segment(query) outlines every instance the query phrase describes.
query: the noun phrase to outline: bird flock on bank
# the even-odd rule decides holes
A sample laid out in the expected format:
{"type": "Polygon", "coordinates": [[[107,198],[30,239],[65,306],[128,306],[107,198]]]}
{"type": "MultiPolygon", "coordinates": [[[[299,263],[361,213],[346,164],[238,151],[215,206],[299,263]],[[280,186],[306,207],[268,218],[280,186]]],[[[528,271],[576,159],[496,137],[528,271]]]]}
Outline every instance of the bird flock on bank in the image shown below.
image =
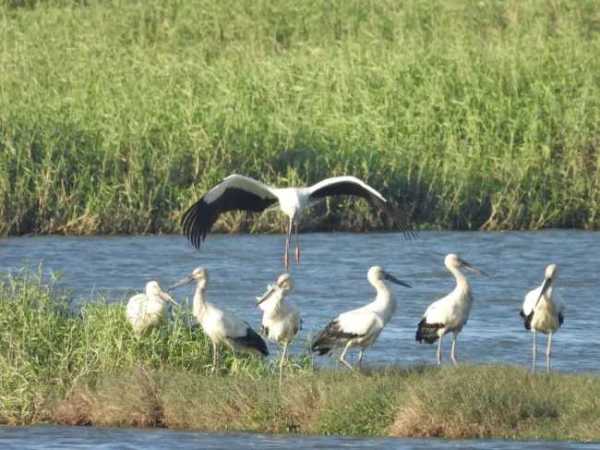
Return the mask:
{"type": "MultiPolygon", "coordinates": [[[[325,197],[342,195],[360,197],[385,211],[387,202],[381,194],[356,177],[344,176],[329,178],[309,187],[291,188],[275,188],[248,177],[233,174],[206,193],[185,212],[181,222],[184,233],[194,247],[200,248],[210,230],[221,214],[235,210],[261,212],[277,203],[288,219],[283,261],[286,270],[256,301],[263,315],[259,333],[233,313],[206,301],[208,269],[199,267],[163,292],[156,280],[146,283],[145,293],[133,296],[128,302],[126,316],[136,334],[140,336],[166,319],[169,303],[177,305],[168,292],[185,285],[195,283],[192,312],[195,319],[212,343],[213,372],[218,369],[220,347],[225,345],[235,353],[242,352],[268,357],[268,348],[263,337],[281,346],[281,354],[279,364],[280,378],[287,359],[288,347],[302,328],[302,319],[299,309],[286,298],[295,286],[289,272],[289,250],[293,234],[296,242],[295,254],[296,264],[300,263],[300,245],[298,235],[298,227],[304,211],[325,197]]],[[[327,355],[338,352],[338,362],[351,369],[355,369],[346,359],[347,352],[354,347],[360,349],[356,365],[360,370],[365,350],[374,343],[396,310],[395,296],[388,283],[392,283],[408,288],[412,287],[378,266],[368,269],[367,279],[376,291],[375,299],[362,307],[341,313],[327,324],[311,342],[310,350],[320,355],[327,355]]],[[[448,254],[444,261],[445,267],[455,277],[456,286],[452,292],[429,305],[418,324],[415,337],[417,342],[433,344],[437,341],[436,361],[438,365],[442,363],[442,341],[445,334],[452,333],[450,360],[456,365],[456,341],[469,317],[473,301],[470,284],[463,271],[468,270],[480,275],[486,274],[455,254],[448,254]]],[[[520,312],[526,330],[531,330],[533,338],[532,359],[532,372],[536,367],[536,333],[547,334],[546,370],[550,372],[552,337],[564,322],[564,304],[553,295],[553,287],[558,274],[557,265],[551,264],[546,267],[544,279],[541,285],[527,293],[520,312]]]]}

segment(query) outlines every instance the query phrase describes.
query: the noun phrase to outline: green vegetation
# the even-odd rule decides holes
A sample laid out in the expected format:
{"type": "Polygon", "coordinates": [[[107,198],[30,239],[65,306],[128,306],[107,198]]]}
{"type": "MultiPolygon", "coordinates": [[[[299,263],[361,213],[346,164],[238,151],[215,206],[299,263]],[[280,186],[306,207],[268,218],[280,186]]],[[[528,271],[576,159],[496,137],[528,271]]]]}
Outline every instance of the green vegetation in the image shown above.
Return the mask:
{"type": "Polygon", "coordinates": [[[66,295],[40,283],[39,277],[25,275],[0,283],[0,423],[26,424],[37,423],[86,424],[109,426],[157,426],[214,431],[243,430],[247,431],[384,436],[492,437],[600,440],[600,377],[584,375],[531,375],[525,369],[494,366],[387,368],[357,373],[344,370],[314,369],[308,358],[294,361],[287,369],[284,383],[279,387],[277,365],[252,358],[234,360],[230,354],[224,354],[221,374],[209,375],[210,349],[200,330],[190,330],[186,313],[180,311],[168,325],[137,340],[125,320],[123,307],[99,301],[85,305],[80,314],[72,312],[66,295]]]}
{"type": "MultiPolygon", "coordinates": [[[[600,228],[600,7],[596,0],[368,1],[357,0],[305,1],[170,0],[78,1],[2,0],[0,12],[0,234],[45,233],[117,233],[177,231],[181,211],[226,174],[239,172],[281,185],[312,182],[329,175],[352,173],[373,184],[403,208],[407,216],[426,226],[465,229],[540,228],[550,226],[600,228]]],[[[308,227],[359,229],[390,226],[361,204],[361,214],[343,213],[338,202],[322,206],[327,218],[308,227]]],[[[280,226],[268,216],[251,222],[238,213],[220,222],[220,230],[274,230],[280,226]]]]}
{"type": "MultiPolygon", "coordinates": [[[[163,369],[191,371],[195,373],[208,373],[212,361],[210,344],[197,327],[191,328],[191,308],[177,308],[168,326],[155,330],[138,341],[126,320],[124,306],[120,304],[109,304],[101,299],[84,304],[81,308],[74,307],[66,294],[42,284],[40,275],[26,273],[19,277],[9,277],[7,281],[0,283],[0,421],[30,422],[38,420],[43,413],[45,403],[55,395],[66,395],[79,380],[95,381],[101,374],[111,374],[126,369],[163,369]]],[[[227,372],[234,373],[244,372],[259,375],[268,370],[263,364],[251,359],[236,360],[228,354],[221,363],[227,372]]]]}

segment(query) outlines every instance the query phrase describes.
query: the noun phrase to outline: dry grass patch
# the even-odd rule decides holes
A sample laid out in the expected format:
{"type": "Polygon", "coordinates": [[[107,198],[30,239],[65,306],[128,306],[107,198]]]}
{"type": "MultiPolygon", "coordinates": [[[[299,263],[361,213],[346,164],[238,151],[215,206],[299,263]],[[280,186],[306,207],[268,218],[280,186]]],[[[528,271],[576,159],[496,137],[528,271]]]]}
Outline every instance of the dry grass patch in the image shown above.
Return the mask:
{"type": "Polygon", "coordinates": [[[65,400],[59,402],[55,407],[52,416],[52,420],[59,423],[74,425],[153,427],[163,426],[163,416],[160,389],[155,379],[155,374],[150,374],[145,369],[139,368],[129,373],[102,377],[93,389],[90,385],[80,385],[75,387],[65,400]]]}
{"type": "MultiPolygon", "coordinates": [[[[494,437],[515,438],[525,436],[555,438],[561,434],[560,427],[569,417],[567,406],[569,402],[563,385],[566,375],[531,375],[524,369],[501,367],[468,367],[445,368],[410,387],[407,403],[399,406],[395,420],[390,429],[390,435],[407,437],[484,438],[494,437]]],[[[581,388],[582,377],[578,377],[577,389],[581,388]]]]}

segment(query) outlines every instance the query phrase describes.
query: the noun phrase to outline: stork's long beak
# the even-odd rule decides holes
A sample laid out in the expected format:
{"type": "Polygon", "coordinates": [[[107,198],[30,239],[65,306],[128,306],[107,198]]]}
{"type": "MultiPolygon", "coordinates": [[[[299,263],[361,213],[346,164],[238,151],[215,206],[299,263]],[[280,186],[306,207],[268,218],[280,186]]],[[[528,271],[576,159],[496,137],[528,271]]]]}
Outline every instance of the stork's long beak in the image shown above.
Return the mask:
{"type": "Polygon", "coordinates": [[[487,276],[489,275],[485,272],[473,266],[469,263],[466,261],[462,259],[459,259],[460,262],[466,269],[471,271],[479,275],[482,275],[487,276]]]}
{"type": "Polygon", "coordinates": [[[164,300],[164,301],[168,301],[173,304],[177,306],[179,306],[167,292],[161,291],[159,294],[160,298],[164,300]]]}
{"type": "Polygon", "coordinates": [[[269,286],[266,292],[260,297],[256,297],[257,302],[257,306],[259,305],[268,299],[275,291],[277,287],[277,285],[273,285],[269,286]]]}
{"type": "Polygon", "coordinates": [[[188,275],[169,287],[167,288],[166,292],[169,292],[179,287],[190,283],[194,280],[192,276],[188,275]]]}
{"type": "Polygon", "coordinates": [[[402,286],[409,288],[413,287],[407,283],[402,281],[398,279],[394,276],[386,272],[384,274],[384,278],[389,281],[402,286]]]}
{"type": "Polygon", "coordinates": [[[534,309],[536,308],[538,304],[541,299],[545,294],[552,283],[552,279],[550,278],[545,278],[544,280],[540,294],[537,300],[536,301],[534,309]]]}

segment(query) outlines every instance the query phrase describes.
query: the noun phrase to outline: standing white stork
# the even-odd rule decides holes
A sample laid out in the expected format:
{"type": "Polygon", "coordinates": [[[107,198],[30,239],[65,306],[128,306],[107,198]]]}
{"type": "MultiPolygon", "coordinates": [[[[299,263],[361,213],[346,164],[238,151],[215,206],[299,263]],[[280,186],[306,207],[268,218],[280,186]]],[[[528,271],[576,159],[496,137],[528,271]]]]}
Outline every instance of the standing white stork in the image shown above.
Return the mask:
{"type": "Polygon", "coordinates": [[[536,332],[539,331],[548,335],[547,341],[546,358],[546,371],[550,371],[552,336],[562,325],[564,321],[564,304],[558,299],[553,297],[553,284],[558,275],[558,269],[555,264],[551,264],[546,267],[544,281],[540,286],[527,293],[520,314],[524,321],[525,329],[532,331],[533,337],[533,354],[532,371],[535,372],[536,366],[536,332]]]}
{"type": "Polygon", "coordinates": [[[267,290],[261,297],[257,297],[257,306],[263,311],[262,326],[262,334],[271,340],[283,346],[280,364],[279,365],[281,378],[284,363],[286,359],[288,346],[301,328],[302,322],[298,309],[287,301],[284,301],[289,293],[293,288],[293,282],[289,274],[285,273],[278,277],[275,285],[269,286],[267,290]]]}
{"type": "Polygon", "coordinates": [[[432,344],[439,338],[437,352],[437,365],[441,364],[441,352],[443,336],[449,332],[453,333],[451,352],[451,359],[455,366],[457,362],[455,352],[457,337],[468,320],[473,300],[469,283],[460,268],[464,268],[479,274],[484,273],[454,254],[448,254],[445,258],[444,263],[446,267],[454,276],[456,280],[456,287],[451,293],[431,304],[426,310],[418,326],[416,333],[416,341],[432,344]]]}
{"type": "Polygon", "coordinates": [[[317,352],[321,355],[327,354],[337,347],[344,347],[338,360],[349,368],[354,369],[344,358],[349,347],[360,347],[358,365],[360,369],[365,349],[373,344],[396,310],[396,302],[392,292],[385,283],[386,280],[410,288],[411,286],[388,273],[379,266],[374,266],[369,269],[367,277],[369,282],[377,290],[376,298],[370,303],[360,308],[345,312],[336,317],[324,328],[313,342],[311,348],[313,352],[317,352]]]}
{"type": "Polygon", "coordinates": [[[242,351],[267,356],[268,350],[264,340],[252,329],[248,323],[237,318],[233,313],[218,308],[212,304],[207,302],[205,298],[205,292],[208,280],[208,271],[202,267],[198,267],[190,274],[169,288],[170,290],[196,281],[197,284],[193,300],[193,314],[205,333],[212,342],[213,350],[213,372],[217,369],[218,361],[218,347],[221,342],[234,351],[242,351]]]}
{"type": "Polygon", "coordinates": [[[129,299],[126,310],[126,316],[134,331],[138,336],[142,335],[147,329],[159,325],[161,321],[165,318],[167,310],[167,301],[177,305],[168,293],[162,291],[157,281],[149,281],[145,287],[145,293],[135,295],[129,299]]]}
{"type": "Polygon", "coordinates": [[[199,248],[221,213],[234,210],[243,210],[255,212],[263,211],[278,201],[282,212],[289,216],[289,221],[284,256],[284,264],[287,270],[289,266],[289,250],[292,232],[292,228],[295,227],[296,241],[296,262],[300,262],[300,248],[298,238],[298,225],[301,219],[303,211],[313,203],[327,196],[350,195],[364,198],[374,203],[386,204],[386,200],[380,193],[356,177],[350,176],[340,176],[325,179],[309,187],[298,187],[278,188],[270,186],[249,177],[234,174],[227,177],[220,183],[210,190],[195,203],[183,214],[181,222],[184,234],[188,237],[194,247],[199,248]]]}

